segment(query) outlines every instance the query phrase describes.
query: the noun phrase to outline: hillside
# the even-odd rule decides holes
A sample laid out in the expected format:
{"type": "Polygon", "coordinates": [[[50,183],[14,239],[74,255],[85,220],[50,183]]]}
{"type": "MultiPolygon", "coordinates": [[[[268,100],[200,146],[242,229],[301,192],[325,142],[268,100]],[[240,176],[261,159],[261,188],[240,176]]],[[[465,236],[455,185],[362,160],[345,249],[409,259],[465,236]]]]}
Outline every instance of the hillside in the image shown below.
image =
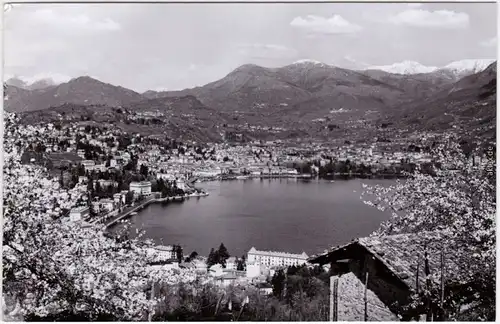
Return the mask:
{"type": "Polygon", "coordinates": [[[473,130],[489,136],[494,135],[496,114],[496,61],[481,72],[467,76],[454,83],[445,86],[427,98],[420,100],[415,100],[396,109],[386,116],[386,120],[391,120],[401,127],[409,127],[416,130],[444,130],[454,128],[460,128],[467,131],[473,130]]]}
{"type": "Polygon", "coordinates": [[[241,66],[219,80],[200,87],[172,92],[156,92],[150,91],[144,94],[152,98],[175,96],[189,94],[195,96],[204,104],[217,110],[237,117],[240,122],[271,126],[282,126],[291,122],[306,122],[327,116],[331,110],[342,109],[353,112],[352,118],[363,116],[367,110],[376,110],[403,100],[406,95],[402,89],[358,72],[311,61],[301,61],[281,68],[266,68],[250,64],[241,66]]]}
{"type": "Polygon", "coordinates": [[[20,88],[13,86],[7,86],[7,93],[8,97],[5,101],[5,110],[11,112],[19,112],[41,110],[62,105],[67,103],[77,105],[104,105],[112,107],[118,107],[145,99],[141,95],[131,90],[121,87],[108,84],[86,76],[73,79],[66,83],[42,89],[30,90],[20,88]]]}
{"type": "Polygon", "coordinates": [[[211,142],[220,141],[221,137],[216,126],[213,122],[204,120],[196,117],[182,116],[150,117],[136,114],[136,113],[127,109],[96,105],[89,106],[69,104],[65,104],[60,106],[42,110],[30,111],[21,113],[21,119],[23,124],[56,123],[69,123],[74,122],[84,124],[95,124],[101,127],[118,128],[129,133],[138,133],[148,136],[153,135],[192,141],[202,142],[213,141],[211,142]]]}
{"type": "Polygon", "coordinates": [[[11,85],[7,87],[6,110],[21,112],[50,110],[34,114],[35,118],[53,118],[57,109],[70,110],[75,119],[107,118],[106,122],[113,122],[114,108],[122,108],[130,115],[157,115],[163,122],[128,126],[146,133],[170,132],[202,140],[210,139],[220,140],[224,133],[242,134],[248,139],[288,138],[303,137],[331,139],[349,136],[361,139],[377,131],[377,125],[392,123],[398,129],[423,130],[445,130],[458,127],[465,129],[473,128],[485,133],[491,132],[491,120],[495,117],[492,108],[496,107],[496,64],[491,65],[485,70],[465,77],[457,81],[454,73],[440,69],[430,73],[395,74],[377,70],[357,71],[339,68],[319,62],[304,60],[279,68],[267,68],[249,64],[241,66],[221,79],[203,86],[185,90],[161,92],[149,91],[141,94],[87,77],[80,77],[59,85],[37,90],[28,90],[11,85]]]}
{"type": "Polygon", "coordinates": [[[437,91],[443,86],[451,84],[456,81],[455,76],[451,74],[441,70],[428,73],[407,74],[397,74],[379,70],[367,70],[362,72],[364,74],[372,78],[393,86],[402,90],[407,94],[409,99],[417,98],[423,96],[427,96],[437,91]]]}

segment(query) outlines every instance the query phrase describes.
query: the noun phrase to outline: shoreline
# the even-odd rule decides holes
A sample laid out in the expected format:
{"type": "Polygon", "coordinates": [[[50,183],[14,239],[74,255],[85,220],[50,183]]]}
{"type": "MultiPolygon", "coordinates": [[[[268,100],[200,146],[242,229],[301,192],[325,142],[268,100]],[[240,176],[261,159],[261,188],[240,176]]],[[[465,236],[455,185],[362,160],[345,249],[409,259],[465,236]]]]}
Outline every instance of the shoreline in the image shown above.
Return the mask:
{"type": "MultiPolygon", "coordinates": [[[[150,205],[150,204],[159,203],[183,201],[192,197],[199,198],[209,196],[209,193],[197,193],[188,195],[159,198],[155,197],[156,193],[152,193],[153,197],[150,198],[142,202],[138,205],[127,211],[122,213],[121,215],[117,215],[115,219],[109,221],[105,224],[103,226],[105,230],[116,225],[121,221],[133,215],[132,214],[141,210],[150,205]]],[[[93,224],[99,224],[96,220],[93,224]]]]}

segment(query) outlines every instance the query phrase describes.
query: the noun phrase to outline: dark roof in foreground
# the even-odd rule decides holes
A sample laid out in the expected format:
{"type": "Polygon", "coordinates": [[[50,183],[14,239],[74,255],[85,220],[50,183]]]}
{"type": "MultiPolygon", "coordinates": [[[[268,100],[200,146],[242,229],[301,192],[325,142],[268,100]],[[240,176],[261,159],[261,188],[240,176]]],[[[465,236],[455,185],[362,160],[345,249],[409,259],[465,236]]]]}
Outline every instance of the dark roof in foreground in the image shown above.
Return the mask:
{"type": "MultiPolygon", "coordinates": [[[[425,284],[424,261],[424,256],[425,246],[427,246],[430,273],[434,281],[439,282],[441,274],[441,250],[443,246],[444,238],[437,232],[424,232],[416,234],[402,234],[383,236],[372,236],[358,239],[348,244],[333,248],[323,254],[312,256],[308,261],[312,263],[319,263],[324,264],[328,262],[329,257],[335,257],[335,253],[339,251],[346,250],[353,245],[360,245],[380,261],[403,282],[411,289],[416,289],[416,275],[418,266],[419,280],[421,286],[425,284]]],[[[444,270],[446,279],[457,279],[464,278],[463,267],[460,267],[459,257],[461,249],[456,246],[452,247],[452,243],[448,239],[444,245],[444,270]]]]}

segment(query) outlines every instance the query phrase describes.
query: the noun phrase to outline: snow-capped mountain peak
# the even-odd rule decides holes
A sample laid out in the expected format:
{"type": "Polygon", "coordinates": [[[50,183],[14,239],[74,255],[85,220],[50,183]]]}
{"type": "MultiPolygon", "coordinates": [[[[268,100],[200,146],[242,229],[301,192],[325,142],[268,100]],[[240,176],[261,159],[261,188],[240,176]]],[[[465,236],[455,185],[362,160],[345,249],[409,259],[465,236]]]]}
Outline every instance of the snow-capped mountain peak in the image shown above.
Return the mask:
{"type": "Polygon", "coordinates": [[[410,74],[429,73],[434,71],[438,69],[438,67],[430,66],[426,66],[414,61],[406,60],[399,63],[395,63],[391,65],[377,66],[372,66],[366,69],[369,70],[381,70],[389,73],[398,74],[410,74]]]}
{"type": "Polygon", "coordinates": [[[408,60],[390,65],[380,66],[371,66],[365,70],[379,70],[395,74],[403,74],[407,75],[423,73],[429,73],[437,71],[441,71],[453,75],[457,78],[460,78],[467,75],[480,72],[486,69],[491,64],[497,60],[494,59],[465,59],[463,60],[455,61],[443,67],[427,66],[421,64],[417,62],[408,60]]]}
{"type": "Polygon", "coordinates": [[[302,59],[291,63],[296,65],[305,64],[311,64],[323,66],[327,66],[328,65],[324,63],[316,60],[308,59],[302,59]]]}
{"type": "Polygon", "coordinates": [[[447,70],[454,73],[458,74],[467,73],[476,73],[480,72],[484,70],[491,64],[496,61],[493,59],[465,59],[463,60],[455,61],[443,67],[442,70],[447,70]]]}

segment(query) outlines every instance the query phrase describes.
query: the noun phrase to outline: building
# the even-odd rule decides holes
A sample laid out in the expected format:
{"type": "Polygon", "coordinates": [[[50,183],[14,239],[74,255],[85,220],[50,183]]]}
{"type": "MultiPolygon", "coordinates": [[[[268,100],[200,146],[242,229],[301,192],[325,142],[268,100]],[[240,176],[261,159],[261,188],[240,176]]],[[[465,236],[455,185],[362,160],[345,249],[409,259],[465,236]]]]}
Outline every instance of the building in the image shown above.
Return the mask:
{"type": "Polygon", "coordinates": [[[271,295],[273,292],[273,288],[271,284],[266,282],[264,282],[256,284],[256,288],[258,288],[260,294],[261,293],[263,295],[271,295]]]}
{"type": "Polygon", "coordinates": [[[210,267],[208,272],[209,272],[210,275],[215,277],[219,277],[223,275],[224,271],[223,271],[224,269],[221,264],[215,264],[210,267]]]}
{"type": "Polygon", "coordinates": [[[85,150],[81,149],[79,149],[77,150],[77,154],[80,158],[84,159],[82,158],[85,158],[85,150]]]}
{"type": "Polygon", "coordinates": [[[176,181],[177,188],[182,190],[186,190],[187,188],[186,184],[184,180],[180,180],[180,179],[176,181]]]}
{"type": "MultiPolygon", "coordinates": [[[[447,240],[446,253],[443,264],[441,257],[444,238],[437,232],[421,232],[417,234],[403,234],[361,238],[343,246],[333,248],[324,253],[310,258],[309,262],[313,264],[330,265],[330,272],[338,282],[338,294],[343,296],[346,301],[362,301],[366,286],[368,298],[373,306],[368,311],[370,321],[393,321],[398,315],[402,321],[409,321],[420,314],[409,314],[406,307],[412,300],[410,296],[421,287],[426,287],[425,260],[424,254],[426,250],[432,284],[439,288],[440,280],[439,269],[443,268],[447,279],[453,286],[447,285],[444,289],[452,291],[466,289],[468,266],[460,266],[460,255],[462,255],[460,244],[447,240]],[[459,287],[456,283],[461,283],[459,287]]],[[[339,321],[363,321],[364,303],[350,302],[348,306],[339,305],[339,321]]]]}
{"type": "Polygon", "coordinates": [[[165,181],[175,181],[176,179],[176,178],[173,174],[163,173],[157,173],[156,176],[158,180],[161,179],[165,181]]]}
{"type": "Polygon", "coordinates": [[[226,269],[231,270],[237,270],[237,261],[236,257],[229,257],[226,261],[226,269]]]}
{"type": "Polygon", "coordinates": [[[158,259],[159,260],[165,261],[166,260],[177,259],[177,256],[175,251],[174,250],[173,246],[169,245],[165,246],[158,245],[160,246],[155,246],[154,249],[158,259]]]}
{"type": "Polygon", "coordinates": [[[249,262],[247,260],[246,267],[246,277],[249,278],[253,278],[258,277],[261,275],[262,271],[262,265],[258,262],[257,261],[249,262]]]}
{"type": "Polygon", "coordinates": [[[79,221],[83,219],[83,220],[89,217],[90,215],[90,211],[88,207],[79,207],[71,209],[69,216],[71,221],[79,221]]]}
{"type": "Polygon", "coordinates": [[[100,209],[103,210],[108,211],[112,211],[114,208],[114,201],[111,199],[101,199],[100,201],[99,199],[100,209]]]}
{"type": "Polygon", "coordinates": [[[274,266],[281,266],[286,267],[294,265],[302,265],[307,263],[308,255],[304,252],[301,254],[295,254],[283,252],[267,251],[259,251],[252,247],[248,253],[247,263],[258,262],[267,267],[274,266]]]}
{"type": "Polygon", "coordinates": [[[141,195],[150,195],[151,193],[151,182],[147,181],[143,181],[141,182],[131,182],[130,185],[130,191],[134,192],[134,194],[141,195]]]}
{"type": "MultiPolygon", "coordinates": [[[[116,187],[118,186],[118,183],[116,181],[110,180],[99,179],[97,182],[98,182],[101,187],[102,188],[106,188],[111,186],[116,187]]],[[[94,185],[95,187],[95,184],[94,185]]]]}
{"type": "Polygon", "coordinates": [[[113,201],[117,204],[125,204],[125,194],[121,193],[117,193],[113,195],[113,201]]]}
{"type": "Polygon", "coordinates": [[[95,161],[91,160],[85,160],[80,163],[84,166],[84,167],[86,171],[88,170],[90,171],[94,169],[95,165],[95,161]]]}
{"type": "Polygon", "coordinates": [[[233,285],[237,283],[239,277],[233,274],[229,273],[225,273],[215,278],[215,282],[218,286],[223,287],[227,287],[231,285],[233,285]]]}

